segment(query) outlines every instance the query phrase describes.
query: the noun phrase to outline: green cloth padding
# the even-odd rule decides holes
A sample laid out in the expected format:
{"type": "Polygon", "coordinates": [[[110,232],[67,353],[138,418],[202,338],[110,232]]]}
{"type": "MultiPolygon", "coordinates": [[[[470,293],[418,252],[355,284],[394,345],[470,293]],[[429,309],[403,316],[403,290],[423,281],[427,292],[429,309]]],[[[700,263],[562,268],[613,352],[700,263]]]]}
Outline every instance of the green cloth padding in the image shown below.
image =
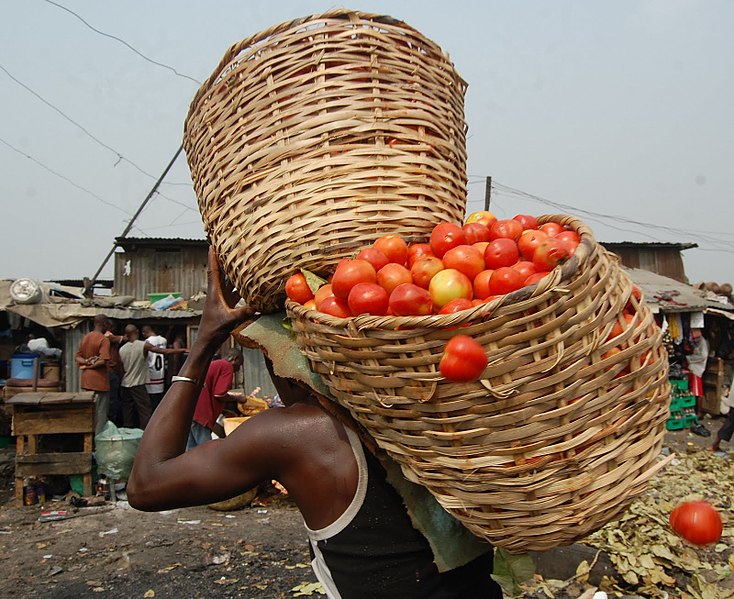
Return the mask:
{"type": "MultiPolygon", "coordinates": [[[[406,479],[402,473],[400,466],[381,450],[377,456],[387,471],[387,479],[401,496],[414,526],[426,537],[434,553],[434,560],[439,571],[447,571],[463,565],[490,550],[491,545],[475,536],[441,506],[427,489],[406,479]]],[[[298,348],[292,333],[283,325],[286,321],[284,312],[262,316],[239,333],[245,338],[257,343],[271,360],[276,375],[305,383],[318,393],[333,400],[328,388],[319,375],[312,372],[307,360],[298,348]]]]}

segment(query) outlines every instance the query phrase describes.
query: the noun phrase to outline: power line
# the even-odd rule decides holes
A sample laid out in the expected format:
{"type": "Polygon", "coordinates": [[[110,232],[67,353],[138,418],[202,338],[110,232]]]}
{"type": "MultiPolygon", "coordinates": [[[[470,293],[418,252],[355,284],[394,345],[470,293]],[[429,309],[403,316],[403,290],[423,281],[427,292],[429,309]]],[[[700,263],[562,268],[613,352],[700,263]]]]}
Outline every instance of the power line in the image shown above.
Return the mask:
{"type": "MultiPolygon", "coordinates": [[[[59,108],[43,97],[37,92],[21,81],[12,74],[0,63],[0,68],[11,80],[34,96],[84,133],[90,138],[102,147],[110,151],[116,155],[118,159],[118,163],[121,161],[125,161],[143,174],[154,180],[155,176],[147,172],[134,162],[123,155],[118,151],[101,140],[72,118],[59,108]]],[[[183,185],[190,186],[190,183],[174,183],[172,182],[168,185],[183,185]]]]}
{"type": "Polygon", "coordinates": [[[48,3],[70,14],[76,18],[91,30],[100,35],[114,40],[123,45],[136,54],[148,62],[155,65],[166,69],[172,72],[179,77],[189,80],[201,86],[201,82],[191,76],[181,73],[173,67],[150,58],[141,52],[124,40],[112,34],[101,31],[93,26],[78,14],[72,10],[52,0],[44,0],[48,3]]]}
{"type": "Polygon", "coordinates": [[[57,172],[35,158],[19,149],[0,137],[0,142],[18,154],[30,160],[45,170],[91,196],[102,203],[122,212],[129,217],[130,213],[119,206],[104,199],[95,193],[77,183],[68,177],[62,174],[57,172]]]}
{"type": "MultiPolygon", "coordinates": [[[[688,235],[695,233],[705,240],[713,244],[724,244],[732,248],[731,242],[714,236],[715,235],[721,235],[725,236],[728,234],[715,232],[686,229],[679,229],[658,224],[639,221],[634,219],[596,212],[583,209],[557,202],[499,183],[494,182],[493,186],[498,192],[513,196],[529,199],[570,213],[581,213],[599,219],[610,220],[614,222],[642,227],[648,229],[645,233],[650,236],[649,228],[660,230],[678,235],[688,235]]],[[[613,227],[607,223],[604,223],[608,226],[613,227]]]]}

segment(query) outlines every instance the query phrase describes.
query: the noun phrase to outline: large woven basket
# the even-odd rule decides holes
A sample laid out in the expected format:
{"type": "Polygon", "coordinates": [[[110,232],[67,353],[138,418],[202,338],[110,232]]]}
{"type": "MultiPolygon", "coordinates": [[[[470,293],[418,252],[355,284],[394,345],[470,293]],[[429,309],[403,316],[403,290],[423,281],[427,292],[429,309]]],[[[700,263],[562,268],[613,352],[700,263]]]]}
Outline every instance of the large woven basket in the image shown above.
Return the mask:
{"type": "Polygon", "coordinates": [[[193,99],[185,124],[184,144],[205,228],[225,271],[251,306],[266,313],[283,307],[285,279],[299,267],[322,274],[332,271],[338,261],[385,234],[396,233],[408,238],[427,236],[440,221],[461,221],[466,203],[466,128],[462,106],[466,85],[442,50],[411,27],[390,17],[340,10],[280,24],[233,45],[193,99]]]}
{"type": "Polygon", "coordinates": [[[428,488],[443,506],[479,536],[513,552],[543,550],[577,541],[621,514],[663,463],[659,458],[668,411],[667,357],[661,344],[661,333],[646,305],[632,295],[632,284],[613,256],[596,243],[589,229],[577,219],[558,215],[540,218],[540,222],[557,221],[576,229],[582,239],[574,258],[536,285],[457,314],[416,317],[358,317],[340,320],[288,301],[286,305],[301,348],[334,397],[401,466],[406,477],[428,488]],[[480,382],[463,384],[447,382],[437,370],[446,340],[457,334],[470,335],[484,346],[490,361],[480,382]],[[623,334],[608,342],[609,333],[628,302],[637,315],[623,334]]]}

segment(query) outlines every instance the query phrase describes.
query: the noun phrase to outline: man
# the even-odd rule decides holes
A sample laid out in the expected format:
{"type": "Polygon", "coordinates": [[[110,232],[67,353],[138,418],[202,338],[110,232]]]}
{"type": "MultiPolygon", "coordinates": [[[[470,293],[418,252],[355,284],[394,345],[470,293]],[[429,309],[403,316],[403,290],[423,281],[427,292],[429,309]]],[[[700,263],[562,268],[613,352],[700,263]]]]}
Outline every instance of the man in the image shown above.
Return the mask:
{"type": "MultiPolygon", "coordinates": [[[[147,355],[147,361],[149,376],[149,383],[145,386],[151,401],[152,410],[154,411],[162,399],[165,391],[165,357],[161,354],[150,351],[147,355]]],[[[151,325],[146,324],[141,327],[143,338],[148,345],[161,349],[167,348],[168,343],[166,338],[158,334],[157,330],[151,325]]]]}
{"type": "Polygon", "coordinates": [[[115,334],[114,330],[114,326],[111,320],[107,319],[105,330],[105,336],[110,340],[110,358],[108,362],[108,375],[110,387],[109,394],[109,409],[108,418],[117,426],[122,426],[122,411],[121,388],[121,381],[124,374],[123,368],[119,352],[120,346],[124,341],[124,336],[115,334]]]}
{"type": "Polygon", "coordinates": [[[208,369],[195,409],[187,446],[187,450],[211,440],[216,421],[223,412],[226,402],[237,399],[229,396],[235,373],[239,371],[243,363],[242,353],[236,349],[229,349],[224,358],[212,361],[208,369]]]}
{"type": "Polygon", "coordinates": [[[286,407],[264,411],[248,419],[229,436],[185,451],[191,422],[210,359],[236,326],[253,313],[247,308],[234,308],[236,297],[225,287],[214,253],[210,249],[208,293],[198,335],[187,360],[160,405],[142,439],[128,483],[128,500],[134,508],[152,511],[212,503],[233,497],[266,481],[277,480],[288,490],[304,518],[314,557],[312,567],[330,599],[482,599],[502,597],[500,587],[491,579],[492,553],[488,546],[475,558],[445,573],[439,573],[428,540],[413,527],[401,498],[385,480],[385,472],[359,442],[355,434],[324,409],[301,387],[270,372],[277,390],[286,407]]]}
{"type": "Polygon", "coordinates": [[[151,403],[146,388],[149,379],[147,359],[148,349],[144,341],[140,339],[139,329],[133,324],[127,324],[124,329],[124,338],[125,342],[120,348],[119,353],[124,373],[121,381],[122,419],[124,427],[145,429],[152,412],[151,403]]]}
{"type": "Polygon", "coordinates": [[[81,380],[80,385],[83,390],[96,392],[96,411],[95,434],[101,431],[108,419],[109,399],[109,389],[108,368],[107,364],[110,358],[110,340],[105,336],[106,326],[108,320],[105,315],[99,314],[94,317],[92,330],[84,336],[76,353],[75,360],[81,371],[81,380]]]}

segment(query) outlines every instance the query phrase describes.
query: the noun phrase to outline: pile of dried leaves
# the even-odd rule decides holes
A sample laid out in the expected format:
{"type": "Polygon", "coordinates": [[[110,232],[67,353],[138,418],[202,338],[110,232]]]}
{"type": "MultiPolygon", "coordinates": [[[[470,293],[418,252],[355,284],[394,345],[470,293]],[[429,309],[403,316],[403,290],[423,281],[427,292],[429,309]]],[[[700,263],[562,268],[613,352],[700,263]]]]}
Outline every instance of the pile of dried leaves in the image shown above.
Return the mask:
{"type": "Polygon", "coordinates": [[[616,570],[630,590],[651,597],[677,596],[684,592],[696,599],[721,599],[734,597],[734,520],[732,516],[732,504],[734,500],[734,460],[701,450],[694,453],[678,456],[665,470],[652,480],[646,493],[635,501],[619,520],[609,524],[584,541],[588,544],[607,552],[616,570]],[[721,540],[716,546],[698,547],[688,544],[671,530],[668,519],[671,511],[682,501],[707,500],[720,512],[725,526],[721,540]]]}
{"type": "MultiPolygon", "coordinates": [[[[616,581],[604,578],[599,586],[609,597],[638,596],[655,598],[734,599],[734,518],[732,508],[734,501],[734,455],[723,456],[701,450],[693,453],[678,456],[650,482],[648,490],[632,504],[622,517],[585,539],[584,543],[607,553],[619,577],[616,581]],[[689,544],[674,533],[669,524],[669,513],[682,501],[706,500],[716,507],[722,517],[724,527],[721,541],[713,546],[697,547],[689,544]]],[[[597,588],[589,589],[588,574],[593,565],[583,561],[578,567],[576,575],[567,581],[545,580],[536,574],[534,581],[521,585],[526,597],[590,597],[597,588]]]]}

